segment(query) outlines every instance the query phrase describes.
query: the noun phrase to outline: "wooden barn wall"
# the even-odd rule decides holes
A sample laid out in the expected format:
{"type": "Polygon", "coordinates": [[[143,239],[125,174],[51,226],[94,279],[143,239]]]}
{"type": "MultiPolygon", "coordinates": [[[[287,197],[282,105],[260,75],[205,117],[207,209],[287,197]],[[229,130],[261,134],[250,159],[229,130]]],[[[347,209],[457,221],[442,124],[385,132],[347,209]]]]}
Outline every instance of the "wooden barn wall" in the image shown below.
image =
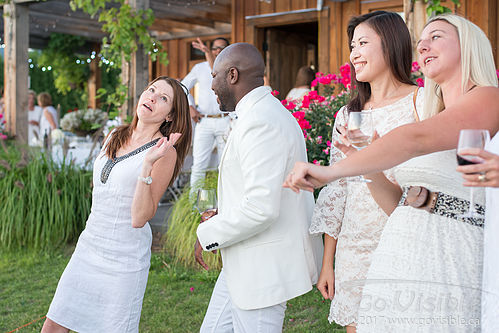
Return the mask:
{"type": "MultiPolygon", "coordinates": [[[[388,10],[400,12],[404,12],[404,1],[408,5],[411,0],[351,0],[343,1],[323,0],[323,11],[316,13],[319,26],[319,70],[326,72],[337,72],[340,66],[348,61],[349,53],[347,42],[346,29],[348,21],[352,16],[362,14],[376,10],[388,10]]],[[[260,19],[254,16],[276,13],[290,12],[301,10],[317,9],[317,0],[273,0],[269,2],[262,0],[232,0],[232,32],[231,37],[233,42],[247,42],[254,43],[260,40],[263,36],[258,36],[258,27],[276,25],[282,20],[283,24],[288,24],[284,17],[292,14],[260,19]],[[251,20],[246,20],[246,16],[253,16],[251,20]]],[[[466,17],[483,29],[491,41],[494,51],[497,66],[499,66],[499,54],[497,47],[499,40],[499,7],[496,0],[461,0],[461,6],[457,7],[449,0],[442,0],[442,4],[451,8],[457,13],[466,17]]],[[[306,21],[310,21],[311,12],[302,15],[306,21]]],[[[416,27],[422,26],[425,22],[420,22],[416,27]]],[[[419,9],[423,11],[424,7],[419,4],[419,9]]],[[[421,31],[415,31],[416,36],[421,31]]],[[[295,14],[297,18],[301,14],[295,14]]]]}

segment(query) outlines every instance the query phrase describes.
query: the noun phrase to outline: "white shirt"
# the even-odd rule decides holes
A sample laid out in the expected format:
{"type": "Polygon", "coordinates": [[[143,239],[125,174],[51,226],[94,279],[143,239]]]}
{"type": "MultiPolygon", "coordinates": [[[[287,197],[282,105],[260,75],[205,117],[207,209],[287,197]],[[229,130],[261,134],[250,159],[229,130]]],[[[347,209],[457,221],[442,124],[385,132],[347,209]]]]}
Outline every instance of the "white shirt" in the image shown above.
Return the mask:
{"type": "MultiPolygon", "coordinates": [[[[220,114],[220,108],[216,96],[211,88],[212,84],[211,68],[206,60],[205,62],[199,63],[194,66],[190,72],[182,81],[182,82],[190,91],[196,83],[199,83],[198,109],[199,112],[206,115],[213,115],[220,114]]],[[[194,106],[195,104],[193,97],[188,94],[189,101],[189,105],[194,106]]]]}
{"type": "MultiPolygon", "coordinates": [[[[32,145],[35,138],[36,139],[41,139],[39,130],[40,128],[40,124],[38,125],[33,125],[29,123],[28,124],[28,144],[32,145]]],[[[35,105],[33,110],[28,110],[28,122],[33,121],[40,123],[42,112],[42,108],[39,106],[35,105]]]]}
{"type": "MultiPolygon", "coordinates": [[[[45,133],[45,132],[50,133],[52,129],[49,122],[45,116],[44,115],[44,111],[42,111],[40,122],[40,135],[42,140],[45,133]]],[[[56,129],[59,125],[58,124],[57,110],[52,106],[48,106],[43,109],[43,110],[47,110],[52,116],[56,126],[56,129]]]]}

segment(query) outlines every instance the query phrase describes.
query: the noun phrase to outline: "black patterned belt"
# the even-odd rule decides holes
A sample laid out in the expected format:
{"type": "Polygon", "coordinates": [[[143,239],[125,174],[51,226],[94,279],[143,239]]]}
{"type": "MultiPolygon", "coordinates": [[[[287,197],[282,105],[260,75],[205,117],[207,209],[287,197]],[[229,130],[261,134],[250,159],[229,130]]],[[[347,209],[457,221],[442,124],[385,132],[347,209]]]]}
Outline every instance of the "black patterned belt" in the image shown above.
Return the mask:
{"type": "MultiPolygon", "coordinates": [[[[401,206],[409,206],[427,211],[430,213],[457,220],[479,227],[484,227],[484,220],[477,218],[464,218],[459,216],[467,212],[470,202],[467,200],[462,199],[440,192],[432,192],[424,187],[418,186],[411,186],[409,187],[403,187],[403,193],[398,205],[401,206]]],[[[475,209],[478,214],[484,215],[485,211],[484,207],[481,205],[475,204],[475,209]]]]}

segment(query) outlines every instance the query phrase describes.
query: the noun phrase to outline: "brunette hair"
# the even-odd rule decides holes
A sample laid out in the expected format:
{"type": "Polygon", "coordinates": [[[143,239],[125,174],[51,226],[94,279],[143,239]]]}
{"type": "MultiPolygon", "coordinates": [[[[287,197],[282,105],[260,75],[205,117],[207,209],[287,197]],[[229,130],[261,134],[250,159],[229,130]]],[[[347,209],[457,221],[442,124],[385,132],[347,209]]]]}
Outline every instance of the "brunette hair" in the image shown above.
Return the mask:
{"type": "MultiPolygon", "coordinates": [[[[172,133],[181,133],[181,137],[178,140],[175,145],[177,157],[173,174],[169,184],[169,187],[176,178],[180,172],[186,155],[190,147],[192,132],[191,121],[187,96],[188,91],[175,79],[165,76],[160,76],[149,83],[145,90],[146,90],[154,83],[160,80],[166,81],[173,89],[174,94],[171,113],[170,111],[171,121],[165,121],[160,125],[159,130],[163,136],[168,137],[172,133]]],[[[114,130],[105,147],[106,156],[111,159],[116,158],[116,154],[119,149],[127,143],[136,127],[138,122],[138,116],[135,110],[132,122],[118,127],[114,130]]]]}
{"type": "Polygon", "coordinates": [[[41,92],[37,97],[37,100],[39,104],[42,108],[52,105],[52,99],[49,93],[45,92],[41,92]]]}
{"type": "Polygon", "coordinates": [[[228,46],[230,45],[230,42],[228,41],[229,40],[223,37],[218,37],[216,38],[211,41],[211,45],[213,45],[214,42],[218,40],[221,40],[225,42],[227,47],[228,46]]]}
{"type": "Polygon", "coordinates": [[[311,83],[315,78],[315,71],[311,68],[308,66],[303,66],[298,69],[295,85],[295,87],[302,86],[307,86],[310,88],[311,83]]]}
{"type": "MultiPolygon", "coordinates": [[[[354,17],[349,20],[347,31],[350,52],[352,48],[351,44],[353,39],[355,28],[362,23],[366,24],[375,31],[380,38],[384,58],[392,74],[397,81],[405,84],[414,85],[410,77],[412,62],[412,46],[411,37],[406,25],[400,15],[392,12],[380,11],[376,11],[362,15],[354,17]]],[[[355,69],[350,62],[352,77],[352,86],[357,88],[353,90],[352,97],[347,106],[347,110],[357,111],[362,110],[365,104],[369,99],[371,95],[371,88],[369,83],[365,82],[360,82],[356,80],[355,69]]]]}

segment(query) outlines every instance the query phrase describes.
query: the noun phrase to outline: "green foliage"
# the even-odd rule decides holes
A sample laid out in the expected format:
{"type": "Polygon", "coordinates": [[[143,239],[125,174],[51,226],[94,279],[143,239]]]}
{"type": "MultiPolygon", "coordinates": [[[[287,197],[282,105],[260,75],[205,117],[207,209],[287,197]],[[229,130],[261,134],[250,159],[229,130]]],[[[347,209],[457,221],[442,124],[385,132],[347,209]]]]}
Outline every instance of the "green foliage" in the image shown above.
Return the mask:
{"type": "Polygon", "coordinates": [[[90,211],[91,199],[91,173],[77,169],[72,165],[57,165],[38,152],[34,151],[29,152],[23,147],[12,145],[3,145],[4,149],[0,151],[0,203],[0,248],[9,249],[29,248],[36,249],[48,249],[55,248],[76,238],[83,229],[90,211]]]}
{"type": "MultiPolygon", "coordinates": [[[[168,222],[169,228],[165,238],[164,249],[176,258],[176,262],[180,262],[184,265],[197,268],[201,268],[196,262],[194,256],[194,245],[196,241],[196,229],[200,222],[200,214],[194,208],[193,201],[189,195],[190,188],[186,187],[183,193],[173,206],[168,222]]],[[[219,270],[221,267],[221,261],[219,255],[215,255],[205,252],[204,257],[205,262],[210,268],[219,270]]],[[[205,180],[203,188],[210,189],[216,189],[217,185],[217,173],[208,173],[205,180]]]]}
{"type": "MultiPolygon", "coordinates": [[[[154,22],[154,16],[152,10],[149,8],[145,10],[136,10],[123,0],[71,0],[70,5],[73,10],[81,9],[93,17],[98,15],[98,21],[103,23],[102,30],[110,35],[108,37],[104,37],[102,41],[103,47],[101,52],[104,57],[112,62],[114,68],[121,68],[122,60],[130,62],[132,54],[138,50],[138,44],[142,45],[144,49],[149,55],[152,61],[158,61],[163,64],[168,64],[167,55],[163,49],[162,44],[152,37],[147,28],[154,22]],[[112,3],[119,4],[116,7],[105,6],[112,3]]],[[[126,99],[127,87],[120,83],[113,94],[107,89],[102,89],[98,94],[103,94],[108,93],[106,103],[114,108],[123,104],[126,99]]]]}
{"type": "MultiPolygon", "coordinates": [[[[427,15],[428,17],[432,17],[440,14],[453,12],[450,8],[449,8],[441,4],[441,0],[424,0],[424,1],[427,5],[426,12],[427,10],[427,15]]],[[[451,0],[455,5],[460,6],[460,0],[451,0]]]]}
{"type": "Polygon", "coordinates": [[[56,33],[51,33],[47,47],[42,52],[38,60],[39,65],[46,67],[51,66],[54,79],[54,84],[60,94],[66,95],[70,90],[79,88],[85,91],[86,83],[90,73],[88,65],[82,65],[76,61],[79,60],[85,62],[84,58],[79,56],[74,52],[85,44],[85,39],[78,36],[56,33]]]}

